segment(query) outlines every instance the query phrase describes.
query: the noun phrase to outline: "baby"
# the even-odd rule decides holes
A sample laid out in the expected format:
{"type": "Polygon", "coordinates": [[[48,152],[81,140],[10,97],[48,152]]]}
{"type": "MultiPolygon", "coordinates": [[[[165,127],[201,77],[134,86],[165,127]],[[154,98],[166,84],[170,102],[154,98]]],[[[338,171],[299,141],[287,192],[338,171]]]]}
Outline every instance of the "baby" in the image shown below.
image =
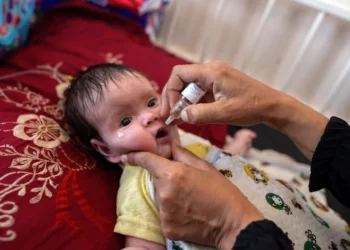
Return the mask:
{"type": "MultiPolygon", "coordinates": [[[[119,163],[121,155],[134,151],[146,151],[154,153],[166,158],[171,158],[171,141],[180,139],[176,126],[165,126],[159,115],[160,109],[160,98],[157,92],[158,86],[138,72],[124,65],[106,64],[100,64],[89,68],[73,80],[67,95],[65,106],[65,117],[73,133],[86,145],[94,149],[112,163],[119,163]]],[[[201,158],[209,162],[215,167],[242,191],[245,196],[257,207],[264,217],[273,221],[289,236],[295,249],[331,249],[338,245],[346,249],[350,249],[350,242],[346,233],[346,224],[334,215],[330,209],[325,209],[312,199],[304,195],[296,188],[286,182],[273,180],[260,170],[256,168],[237,155],[225,152],[206,143],[194,143],[185,147],[201,158]]],[[[160,219],[152,176],[143,168],[136,166],[123,166],[123,171],[118,192],[117,203],[117,221],[114,231],[126,236],[126,250],[139,250],[143,249],[156,250],[172,249],[179,250],[208,249],[212,248],[179,241],[170,241],[165,239],[162,233],[160,219]]],[[[243,136],[243,132],[232,142],[237,144],[226,149],[249,148],[253,135],[243,136]]]]}
{"type": "MultiPolygon", "coordinates": [[[[91,146],[108,160],[113,163],[119,163],[121,155],[134,151],[146,151],[154,153],[166,158],[171,158],[171,140],[179,140],[179,135],[176,126],[165,126],[164,122],[160,117],[160,96],[157,92],[158,86],[138,72],[124,65],[108,64],[101,64],[89,68],[73,81],[68,91],[65,106],[65,117],[72,131],[82,143],[89,147],[91,146]]],[[[148,214],[147,209],[156,210],[155,206],[145,204],[148,208],[144,208],[145,197],[137,197],[136,193],[145,191],[147,196],[148,191],[136,190],[133,184],[138,187],[138,178],[142,178],[142,169],[134,167],[125,167],[120,184],[117,207],[118,221],[115,228],[116,232],[126,235],[126,249],[133,249],[133,247],[142,247],[142,249],[164,249],[165,242],[160,229],[159,215],[148,214]],[[144,220],[139,218],[134,222],[136,226],[146,228],[146,230],[137,232],[136,228],[130,225],[133,216],[141,216],[144,220]]],[[[246,153],[251,146],[251,141],[256,136],[254,132],[247,130],[241,130],[230,144],[226,145],[227,149],[242,154],[246,153]]]]}

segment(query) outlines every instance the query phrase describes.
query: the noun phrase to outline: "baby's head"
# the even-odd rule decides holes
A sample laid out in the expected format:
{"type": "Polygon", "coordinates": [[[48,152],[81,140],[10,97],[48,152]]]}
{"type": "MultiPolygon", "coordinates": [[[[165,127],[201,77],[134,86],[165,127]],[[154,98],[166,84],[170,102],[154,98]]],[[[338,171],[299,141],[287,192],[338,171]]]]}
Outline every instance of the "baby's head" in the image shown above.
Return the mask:
{"type": "Polygon", "coordinates": [[[72,82],[67,94],[65,105],[65,116],[73,134],[77,136],[82,143],[91,148],[91,146],[101,154],[109,161],[115,163],[119,163],[121,155],[135,151],[145,151],[154,153],[167,158],[171,158],[171,141],[178,138],[176,128],[173,126],[166,127],[163,120],[160,116],[160,97],[157,91],[158,87],[155,83],[150,81],[140,73],[124,65],[110,64],[101,64],[90,67],[79,75],[72,82]]]}

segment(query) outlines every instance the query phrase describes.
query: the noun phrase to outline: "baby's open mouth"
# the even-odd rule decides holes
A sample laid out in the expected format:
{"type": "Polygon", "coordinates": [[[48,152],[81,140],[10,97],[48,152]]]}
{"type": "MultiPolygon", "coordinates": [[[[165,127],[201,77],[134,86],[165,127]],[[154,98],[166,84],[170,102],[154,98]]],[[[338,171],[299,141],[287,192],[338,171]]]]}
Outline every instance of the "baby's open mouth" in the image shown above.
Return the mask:
{"type": "Polygon", "coordinates": [[[168,136],[168,132],[164,129],[160,129],[157,133],[156,135],[156,139],[162,138],[168,136]]]}

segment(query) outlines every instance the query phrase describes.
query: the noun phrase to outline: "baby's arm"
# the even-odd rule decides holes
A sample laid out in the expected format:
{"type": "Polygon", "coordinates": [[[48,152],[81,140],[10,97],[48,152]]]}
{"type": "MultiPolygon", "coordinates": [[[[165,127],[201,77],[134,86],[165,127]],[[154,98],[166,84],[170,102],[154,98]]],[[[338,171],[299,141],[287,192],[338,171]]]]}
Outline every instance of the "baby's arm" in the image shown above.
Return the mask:
{"type": "Polygon", "coordinates": [[[165,246],[164,246],[160,244],[149,241],[134,237],[130,236],[126,236],[125,242],[125,246],[127,246],[121,250],[166,250],[165,246]]]}

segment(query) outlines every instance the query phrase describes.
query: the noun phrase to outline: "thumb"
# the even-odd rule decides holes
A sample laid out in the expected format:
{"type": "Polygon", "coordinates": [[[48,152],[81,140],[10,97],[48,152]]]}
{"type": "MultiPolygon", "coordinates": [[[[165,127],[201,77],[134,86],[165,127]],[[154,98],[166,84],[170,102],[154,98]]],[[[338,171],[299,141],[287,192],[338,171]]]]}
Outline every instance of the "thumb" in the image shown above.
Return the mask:
{"type": "Polygon", "coordinates": [[[230,111],[227,100],[220,100],[210,103],[202,103],[190,105],[181,112],[181,119],[185,122],[195,124],[204,124],[223,123],[227,122],[225,118],[230,116],[230,111]]]}
{"type": "Polygon", "coordinates": [[[154,177],[158,179],[160,175],[162,169],[166,168],[172,165],[173,163],[169,160],[149,152],[134,152],[132,153],[127,154],[121,156],[121,160],[124,164],[126,163],[133,166],[140,166],[142,167],[152,174],[154,177]]]}

